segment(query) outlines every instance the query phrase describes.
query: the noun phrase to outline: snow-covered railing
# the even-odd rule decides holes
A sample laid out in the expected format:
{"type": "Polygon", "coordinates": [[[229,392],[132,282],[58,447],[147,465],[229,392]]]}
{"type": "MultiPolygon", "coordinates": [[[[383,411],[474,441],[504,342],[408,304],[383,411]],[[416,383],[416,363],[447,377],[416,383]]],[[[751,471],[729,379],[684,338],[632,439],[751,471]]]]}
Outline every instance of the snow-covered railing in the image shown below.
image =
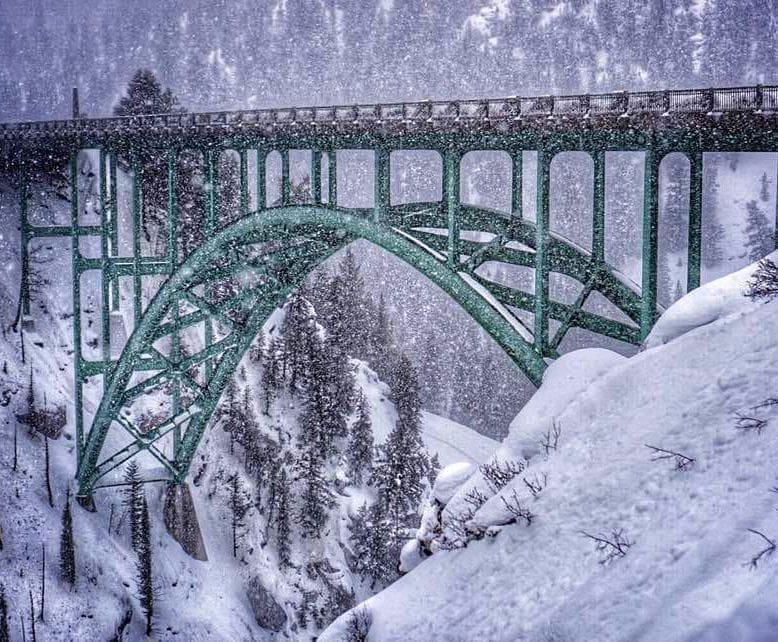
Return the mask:
{"type": "Polygon", "coordinates": [[[748,87],[628,92],[560,96],[514,97],[479,100],[430,101],[340,106],[325,106],[221,112],[160,114],[105,118],[93,118],[0,124],[0,137],[6,139],[76,134],[92,130],[121,133],[142,130],[170,131],[211,129],[274,128],[314,127],[347,124],[381,125],[395,123],[432,123],[515,120],[557,116],[576,117],[640,114],[673,114],[778,111],[778,86],[758,86],[748,87]]]}

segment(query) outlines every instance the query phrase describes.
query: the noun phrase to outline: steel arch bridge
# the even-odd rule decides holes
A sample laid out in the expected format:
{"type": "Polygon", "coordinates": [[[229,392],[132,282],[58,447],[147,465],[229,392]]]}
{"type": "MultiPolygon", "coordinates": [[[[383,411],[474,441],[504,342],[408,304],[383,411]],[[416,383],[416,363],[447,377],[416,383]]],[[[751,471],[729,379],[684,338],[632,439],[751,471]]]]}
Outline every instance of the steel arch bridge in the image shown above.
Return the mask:
{"type": "Polygon", "coordinates": [[[657,304],[658,181],[660,160],[676,151],[689,158],[688,289],[700,284],[703,151],[778,151],[778,87],[753,88],[419,103],[204,114],[177,114],[0,125],[0,163],[20,169],[23,285],[20,307],[29,316],[28,246],[35,237],[70,238],[72,259],[76,401],[75,416],[80,501],[91,508],[92,490],[106,484],[106,475],[142,452],[158,460],[167,481],[182,482],[225,384],[266,318],[317,264],[354,239],[367,239],[400,258],[439,286],[481,325],[537,386],[566,333],[575,327],[637,345],[662,311],[657,304]],[[644,151],[642,285],[630,284],[605,261],[605,153],[612,151],[644,151]],[[593,199],[591,252],[549,230],[550,171],[553,158],[563,151],[587,152],[593,160],[593,199]],[[505,151],[512,160],[512,211],[506,215],[460,202],[460,163],[467,151],[505,151]],[[71,223],[67,226],[34,226],[28,215],[29,177],[43,157],[51,154],[69,157],[71,223]],[[389,198],[391,152],[433,149],[442,159],[442,197],[439,202],[393,205],[389,198]],[[187,149],[202,153],[208,192],[203,224],[206,241],[184,261],[179,246],[180,217],[177,188],[180,155],[187,149]],[[146,256],[141,244],[142,190],[140,174],[149,156],[168,159],[167,247],[164,256],[146,256]],[[338,205],[337,151],[373,150],[374,197],[371,209],[345,209],[338,205]],[[226,149],[239,153],[240,220],[219,231],[218,157],[226,149]],[[82,347],[82,279],[88,271],[100,274],[101,358],[85,358],[82,347]],[[99,225],[84,225],[80,216],[77,153],[85,149],[99,150],[99,225]],[[120,254],[117,177],[120,161],[131,170],[131,253],[120,254]],[[131,279],[134,331],[117,355],[112,320],[118,312],[119,279],[131,279]],[[310,150],[310,203],[291,205],[290,150],[310,150]],[[491,261],[534,270],[531,293],[490,279],[478,269],[491,261]],[[535,221],[522,216],[523,151],[537,152],[537,193],[535,221]],[[267,207],[266,162],[271,150],[281,153],[280,207],[267,207]],[[149,427],[138,420],[137,405],[161,388],[165,390],[164,416],[149,427]],[[577,281],[580,291],[573,304],[553,299],[549,286],[552,273],[577,281]],[[83,397],[85,383],[102,377],[102,398],[86,432],[83,397]],[[587,299],[596,291],[621,313],[618,321],[584,309],[587,299]],[[143,305],[143,278],[157,275],[165,281],[148,306],[143,305]],[[249,214],[249,153],[253,158],[257,211],[249,214]],[[99,256],[90,256],[81,249],[84,237],[99,241],[99,256]],[[180,338],[190,332],[200,343],[185,355],[180,338]],[[327,194],[322,194],[322,155],[327,155],[327,194]],[[531,313],[531,326],[522,322],[519,310],[531,313]],[[172,457],[161,445],[172,441],[172,457]]]}

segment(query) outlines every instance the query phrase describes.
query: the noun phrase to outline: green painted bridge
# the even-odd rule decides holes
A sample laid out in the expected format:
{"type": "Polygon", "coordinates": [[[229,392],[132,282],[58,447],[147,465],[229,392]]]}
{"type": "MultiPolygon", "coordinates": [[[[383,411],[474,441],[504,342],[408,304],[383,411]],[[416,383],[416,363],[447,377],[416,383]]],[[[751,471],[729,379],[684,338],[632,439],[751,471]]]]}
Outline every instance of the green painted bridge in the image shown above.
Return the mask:
{"type": "Polygon", "coordinates": [[[637,346],[662,311],[657,304],[658,210],[659,166],[666,154],[680,152],[688,158],[690,183],[687,271],[688,290],[700,285],[703,153],[730,151],[778,152],[778,86],[738,88],[285,109],[202,114],[171,114],[0,125],[0,163],[20,173],[23,281],[21,307],[26,318],[30,314],[29,245],[35,238],[70,238],[73,268],[75,415],[80,500],[91,507],[93,489],[113,483],[111,473],[136,455],[155,460],[161,479],[183,482],[225,385],[266,319],[318,264],[355,239],[365,239],[394,254],[440,287],[486,330],[536,386],[567,333],[575,327],[637,346]],[[605,177],[606,152],[643,151],[644,167],[641,284],[632,284],[606,262],[605,177]],[[588,153],[594,163],[591,251],[549,230],[551,163],[555,156],[568,150],[588,153]],[[498,151],[508,154],[513,171],[510,214],[464,204],[460,198],[461,160],[470,151],[498,151]],[[390,200],[390,167],[393,153],[428,149],[441,155],[441,201],[397,205],[390,200]],[[63,226],[35,225],[29,217],[29,178],[51,157],[69,159],[71,222],[63,226]],[[201,156],[207,185],[202,245],[185,258],[180,247],[181,214],[177,189],[181,155],[194,149],[201,156]],[[152,160],[167,171],[166,249],[162,255],[144,255],[141,230],[144,164],[152,160]],[[372,150],[373,207],[358,209],[341,207],[338,197],[338,152],[372,150]],[[234,224],[219,229],[219,155],[227,149],[238,153],[239,218],[234,224]],[[97,158],[99,224],[84,225],[80,214],[78,154],[91,149],[97,158]],[[87,275],[97,275],[101,358],[86,358],[83,348],[83,282],[87,275]],[[307,204],[292,204],[290,151],[307,150],[310,160],[310,192],[307,204]],[[480,268],[490,262],[533,270],[534,284],[526,291],[493,280],[480,268]],[[523,152],[537,153],[535,220],[523,217],[523,152]],[[122,346],[114,331],[121,283],[131,283],[133,333],[122,346]],[[131,193],[131,251],[120,251],[119,176],[128,176],[131,193]],[[267,155],[276,150],[280,156],[280,206],[268,207],[267,155]],[[552,299],[549,284],[554,273],[577,282],[581,290],[573,303],[552,299]],[[596,292],[619,312],[617,319],[583,309],[588,298],[596,292]],[[83,389],[97,380],[101,386],[100,406],[86,414],[83,389]],[[144,305],[145,278],[162,282],[152,300],[144,305]],[[143,419],[144,402],[155,398],[154,422],[143,419]],[[83,250],[90,238],[100,250],[95,254],[83,250]]]}

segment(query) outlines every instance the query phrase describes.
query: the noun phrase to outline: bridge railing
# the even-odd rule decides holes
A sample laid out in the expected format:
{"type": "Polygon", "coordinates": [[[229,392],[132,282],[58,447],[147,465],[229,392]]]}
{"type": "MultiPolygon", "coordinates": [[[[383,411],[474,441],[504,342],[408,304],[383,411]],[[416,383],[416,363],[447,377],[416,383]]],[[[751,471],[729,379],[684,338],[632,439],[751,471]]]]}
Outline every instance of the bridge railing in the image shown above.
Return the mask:
{"type": "Polygon", "coordinates": [[[359,123],[373,124],[409,122],[496,120],[548,117],[559,115],[579,117],[650,113],[660,114],[687,113],[778,111],[778,85],[728,88],[625,92],[557,96],[513,97],[481,100],[429,101],[380,104],[361,104],[346,106],[323,106],[220,112],[157,114],[107,118],[89,118],[0,124],[0,137],[6,139],[77,133],[92,130],[111,132],[142,130],[179,130],[183,129],[294,126],[299,124],[324,125],[359,123]]]}

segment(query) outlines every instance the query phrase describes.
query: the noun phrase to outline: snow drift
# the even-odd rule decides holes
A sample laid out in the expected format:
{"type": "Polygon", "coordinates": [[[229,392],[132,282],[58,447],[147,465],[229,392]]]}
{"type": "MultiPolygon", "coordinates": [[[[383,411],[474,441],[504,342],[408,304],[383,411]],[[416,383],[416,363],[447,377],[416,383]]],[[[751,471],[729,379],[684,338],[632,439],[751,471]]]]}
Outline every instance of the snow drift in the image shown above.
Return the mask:
{"type": "MultiPolygon", "coordinates": [[[[572,352],[553,366],[535,398],[517,418],[492,462],[520,462],[519,472],[502,488],[490,487],[482,466],[443,507],[429,505],[419,535],[434,554],[403,578],[362,605],[373,619],[368,640],[527,640],[764,641],[778,638],[778,607],[775,600],[778,557],[764,551],[778,536],[778,497],[772,491],[778,480],[776,406],[763,402],[777,395],[774,383],[778,374],[778,301],[756,304],[742,295],[754,266],[693,292],[671,307],[647,343],[651,348],[627,360],[599,351],[572,352]],[[484,499],[464,517],[465,547],[442,546],[455,541],[447,532],[479,492],[484,499]],[[664,459],[649,445],[694,459],[693,464],[674,456],[664,459]],[[556,448],[536,445],[558,427],[556,448]],[[621,542],[622,554],[588,536],[621,542]],[[743,416],[768,421],[760,430],[749,428],[743,416]],[[532,519],[520,519],[506,507],[521,505],[532,519]],[[545,480],[538,493],[529,488],[536,480],[545,480]]],[[[323,633],[322,641],[342,640],[352,616],[344,614],[323,633]]]]}

